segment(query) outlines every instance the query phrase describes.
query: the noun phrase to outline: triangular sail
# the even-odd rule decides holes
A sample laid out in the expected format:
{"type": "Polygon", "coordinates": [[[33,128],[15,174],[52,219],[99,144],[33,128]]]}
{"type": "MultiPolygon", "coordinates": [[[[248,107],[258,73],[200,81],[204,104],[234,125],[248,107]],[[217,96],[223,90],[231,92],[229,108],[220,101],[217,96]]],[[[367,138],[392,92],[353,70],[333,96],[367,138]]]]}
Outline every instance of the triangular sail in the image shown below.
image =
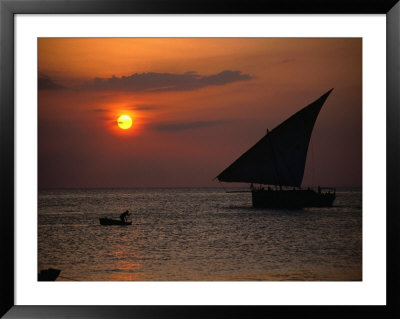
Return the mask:
{"type": "Polygon", "coordinates": [[[293,186],[297,187],[301,185],[305,167],[307,152],[312,131],[317,117],[325,101],[333,89],[331,89],[318,99],[295,114],[268,133],[259,141],[216,177],[219,181],[230,182],[243,182],[285,186],[293,186]]]}

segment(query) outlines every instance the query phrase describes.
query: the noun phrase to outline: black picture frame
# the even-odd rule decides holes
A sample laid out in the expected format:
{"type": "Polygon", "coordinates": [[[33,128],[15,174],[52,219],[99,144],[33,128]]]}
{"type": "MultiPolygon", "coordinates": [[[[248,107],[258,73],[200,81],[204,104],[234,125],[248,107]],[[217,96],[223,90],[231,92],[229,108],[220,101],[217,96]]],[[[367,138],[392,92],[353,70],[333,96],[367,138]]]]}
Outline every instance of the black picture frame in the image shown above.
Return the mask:
{"type": "MultiPolygon", "coordinates": [[[[395,244],[399,242],[399,190],[400,136],[400,83],[399,79],[400,33],[400,3],[396,0],[317,0],[232,1],[228,1],[136,0],[54,0],[50,1],[30,0],[0,0],[1,45],[0,52],[0,180],[1,187],[0,196],[0,240],[1,246],[0,271],[0,314],[6,318],[199,318],[217,317],[222,318],[237,315],[241,317],[305,317],[352,318],[370,315],[375,318],[391,318],[400,317],[398,288],[400,283],[399,276],[399,251],[395,244]],[[387,150],[387,204],[387,306],[218,306],[31,306],[14,305],[14,159],[14,14],[52,14],[147,14],[286,14],[385,14],[387,23],[387,103],[386,108],[387,138],[386,142],[387,150]]],[[[382,214],[386,212],[376,212],[382,214]]]]}

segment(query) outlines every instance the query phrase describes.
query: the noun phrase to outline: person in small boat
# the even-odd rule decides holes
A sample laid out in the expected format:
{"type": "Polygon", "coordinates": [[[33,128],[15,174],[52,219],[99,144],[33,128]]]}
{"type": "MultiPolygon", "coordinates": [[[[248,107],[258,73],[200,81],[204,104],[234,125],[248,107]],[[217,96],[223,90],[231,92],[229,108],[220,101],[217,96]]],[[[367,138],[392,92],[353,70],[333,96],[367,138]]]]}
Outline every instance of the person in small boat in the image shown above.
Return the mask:
{"type": "Polygon", "coordinates": [[[130,215],[129,210],[126,210],[125,212],[120,215],[120,217],[121,221],[126,222],[126,218],[130,215]]]}

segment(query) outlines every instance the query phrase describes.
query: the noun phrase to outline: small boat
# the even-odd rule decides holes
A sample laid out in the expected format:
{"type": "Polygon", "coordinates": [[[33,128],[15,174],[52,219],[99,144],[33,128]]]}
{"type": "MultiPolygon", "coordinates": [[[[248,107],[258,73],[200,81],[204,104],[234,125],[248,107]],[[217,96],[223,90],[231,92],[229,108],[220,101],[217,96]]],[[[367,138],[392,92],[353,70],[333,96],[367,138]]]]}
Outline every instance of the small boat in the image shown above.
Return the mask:
{"type": "Polygon", "coordinates": [[[331,89],[319,98],[290,117],[271,131],[267,130],[267,134],[216,177],[221,182],[238,182],[251,183],[252,201],[253,207],[287,209],[299,209],[305,207],[327,207],[332,206],[335,196],[335,189],[330,189],[324,193],[318,186],[318,192],[311,189],[302,189],[301,185],[304,173],[308,147],[315,122],[324,103],[333,89],[331,89]],[[260,184],[260,187],[253,188],[253,183],[260,184]],[[266,189],[261,185],[267,185],[266,189]]]}
{"type": "Polygon", "coordinates": [[[131,225],[132,223],[132,221],[123,221],[119,219],[111,219],[106,217],[104,218],[99,218],[100,224],[103,225],[131,225]]]}
{"type": "Polygon", "coordinates": [[[50,268],[49,269],[41,270],[39,274],[38,275],[38,281],[55,281],[59,275],[61,271],[62,270],[50,268]]]}

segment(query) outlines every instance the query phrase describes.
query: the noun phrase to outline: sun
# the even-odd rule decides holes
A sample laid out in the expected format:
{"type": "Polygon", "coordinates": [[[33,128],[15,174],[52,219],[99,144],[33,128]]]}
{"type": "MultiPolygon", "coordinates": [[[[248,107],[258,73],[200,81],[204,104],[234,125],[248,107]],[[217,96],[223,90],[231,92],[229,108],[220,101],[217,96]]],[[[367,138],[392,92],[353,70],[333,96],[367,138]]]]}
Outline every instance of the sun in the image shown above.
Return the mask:
{"type": "Polygon", "coordinates": [[[117,123],[119,127],[120,128],[124,130],[129,129],[132,125],[132,118],[128,115],[122,115],[118,118],[117,123]]]}

